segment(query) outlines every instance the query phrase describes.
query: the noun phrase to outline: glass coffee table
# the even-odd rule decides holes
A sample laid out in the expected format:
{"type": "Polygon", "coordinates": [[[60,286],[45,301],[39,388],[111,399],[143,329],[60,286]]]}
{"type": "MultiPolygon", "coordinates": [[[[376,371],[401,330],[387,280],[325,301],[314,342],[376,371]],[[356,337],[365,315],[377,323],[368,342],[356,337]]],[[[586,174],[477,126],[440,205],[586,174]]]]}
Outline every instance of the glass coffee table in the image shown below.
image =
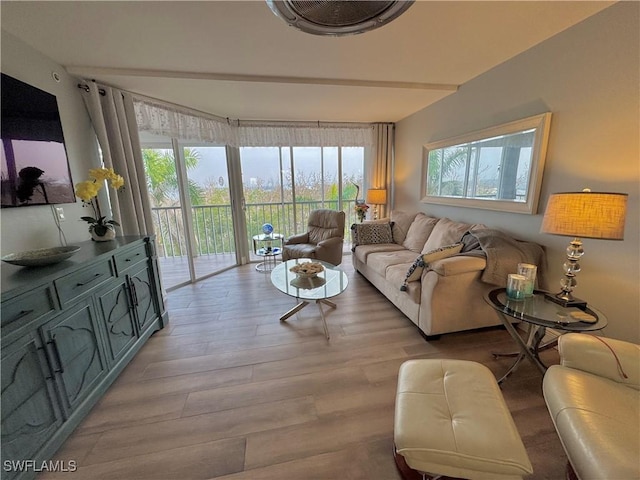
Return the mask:
{"type": "Polygon", "coordinates": [[[589,332],[603,329],[607,324],[607,319],[603,313],[590,306],[584,308],[572,307],[564,307],[545,298],[545,291],[535,290],[532,296],[526,297],[522,300],[512,300],[507,297],[505,288],[497,288],[487,293],[484,298],[497,312],[505,327],[520,348],[520,352],[513,354],[506,354],[494,353],[494,356],[517,356],[516,361],[498,381],[499,385],[515,370],[524,358],[529,359],[543,375],[547,368],[539,358],[539,352],[556,344],[558,339],[541,346],[547,328],[566,332],[589,332]],[[528,326],[527,339],[523,339],[512,324],[514,319],[522,321],[528,326]]]}
{"type": "Polygon", "coordinates": [[[329,263],[317,260],[307,259],[293,259],[277,265],[271,273],[271,282],[278,290],[296,299],[297,303],[294,307],[280,317],[281,322],[285,321],[308,305],[311,301],[315,301],[319,308],[325,334],[328,340],[330,337],[322,304],[334,309],[338,306],[327,299],[340,295],[348,286],[348,277],[341,269],[329,263]],[[324,265],[324,271],[312,278],[303,278],[290,271],[293,266],[305,262],[315,262],[324,265]]]}

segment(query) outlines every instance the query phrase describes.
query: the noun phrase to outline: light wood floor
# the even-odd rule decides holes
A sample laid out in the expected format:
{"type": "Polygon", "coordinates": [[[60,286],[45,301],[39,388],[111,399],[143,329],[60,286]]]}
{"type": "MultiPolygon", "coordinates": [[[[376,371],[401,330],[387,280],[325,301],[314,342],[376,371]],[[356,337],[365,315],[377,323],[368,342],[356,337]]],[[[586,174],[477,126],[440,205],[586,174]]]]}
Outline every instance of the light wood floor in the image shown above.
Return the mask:
{"type": "MultiPolygon", "coordinates": [[[[511,359],[493,359],[491,352],[510,350],[515,346],[505,330],[495,329],[446,335],[427,343],[410,322],[351,267],[350,258],[345,256],[343,266],[351,282],[344,293],[334,299],[339,307],[327,315],[332,340],[326,341],[316,306],[312,304],[283,324],[278,317],[296,302],[270,285],[269,276],[255,271],[254,265],[246,265],[168,294],[170,325],[153,336],[57,454],[55,460],[75,460],[80,467],[75,473],[43,474],[38,479],[222,479],[226,480],[297,479],[399,480],[392,458],[393,416],[397,372],[401,363],[410,358],[457,358],[483,362],[498,376],[510,365],[511,359]]],[[[537,479],[562,479],[566,459],[544,404],[540,374],[528,362],[503,384],[503,393],[529,453],[537,479]]],[[[557,363],[557,351],[549,350],[543,358],[548,363],[557,363]]]]}

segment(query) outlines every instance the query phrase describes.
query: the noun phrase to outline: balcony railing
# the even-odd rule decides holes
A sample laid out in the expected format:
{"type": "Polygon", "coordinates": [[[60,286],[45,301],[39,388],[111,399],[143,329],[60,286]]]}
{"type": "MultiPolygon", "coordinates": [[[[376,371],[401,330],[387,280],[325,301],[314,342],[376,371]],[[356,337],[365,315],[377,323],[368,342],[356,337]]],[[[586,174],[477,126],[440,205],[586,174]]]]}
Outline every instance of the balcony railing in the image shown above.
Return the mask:
{"type": "MultiPolygon", "coordinates": [[[[310,211],[321,208],[338,209],[338,201],[310,201],[279,204],[269,203],[247,204],[245,212],[247,224],[247,243],[252,249],[252,236],[262,232],[262,224],[271,222],[275,232],[282,233],[286,237],[293,234],[306,231],[306,224],[310,211]],[[294,208],[296,221],[294,225],[294,208]]],[[[227,205],[200,205],[191,207],[194,227],[195,252],[197,256],[235,253],[235,248],[231,207],[227,205]]],[[[159,257],[173,257],[187,255],[185,231],[180,207],[153,207],[152,211],[159,257]]],[[[345,239],[349,238],[349,226],[357,220],[354,209],[355,201],[342,201],[346,215],[345,230],[345,239]]]]}

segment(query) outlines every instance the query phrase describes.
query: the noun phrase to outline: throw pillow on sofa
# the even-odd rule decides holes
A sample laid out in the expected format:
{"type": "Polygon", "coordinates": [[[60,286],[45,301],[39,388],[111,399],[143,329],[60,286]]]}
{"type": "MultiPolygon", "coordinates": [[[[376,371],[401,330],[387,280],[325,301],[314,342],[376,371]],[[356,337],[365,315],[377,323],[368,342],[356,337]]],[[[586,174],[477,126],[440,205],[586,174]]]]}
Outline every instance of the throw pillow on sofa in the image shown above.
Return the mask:
{"type": "Polygon", "coordinates": [[[470,229],[471,225],[461,222],[454,221],[447,218],[440,218],[432,229],[432,231],[428,238],[421,248],[421,253],[426,253],[438,248],[460,242],[465,233],[470,229]]]}
{"type": "Polygon", "coordinates": [[[456,255],[463,249],[463,243],[455,243],[455,244],[444,246],[420,255],[408,270],[403,284],[400,288],[401,291],[406,291],[408,282],[416,281],[420,279],[424,269],[424,267],[433,262],[456,255]]]}
{"type": "Polygon", "coordinates": [[[398,210],[393,210],[390,216],[390,220],[392,223],[392,230],[394,241],[399,245],[403,245],[409,229],[415,218],[418,213],[409,213],[398,210]]]}
{"type": "Polygon", "coordinates": [[[437,218],[430,217],[422,213],[418,213],[410,226],[405,239],[402,245],[407,249],[415,252],[420,253],[428,238],[429,238],[438,222],[437,218]]]}
{"type": "Polygon", "coordinates": [[[388,243],[393,243],[392,229],[392,225],[391,221],[386,223],[377,223],[355,224],[351,225],[352,237],[352,252],[359,245],[377,244],[388,243]]]}

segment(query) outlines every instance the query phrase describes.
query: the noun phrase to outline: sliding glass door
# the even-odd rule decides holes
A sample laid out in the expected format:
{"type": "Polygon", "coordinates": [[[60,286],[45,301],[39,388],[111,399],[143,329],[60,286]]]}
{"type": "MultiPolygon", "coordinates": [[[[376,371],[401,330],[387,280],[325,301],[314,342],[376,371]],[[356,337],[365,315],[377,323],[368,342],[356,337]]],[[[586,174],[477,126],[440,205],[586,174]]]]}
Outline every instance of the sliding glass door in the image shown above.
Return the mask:
{"type": "Polygon", "coordinates": [[[262,225],[270,222],[276,232],[286,237],[306,231],[309,214],[312,210],[324,208],[346,212],[345,238],[349,238],[349,226],[356,221],[354,207],[357,190],[361,199],[364,194],[364,147],[246,147],[236,148],[193,143],[160,137],[141,132],[148,190],[150,195],[164,288],[172,289],[239,264],[263,259],[255,255],[252,237],[262,233],[262,225]]]}
{"type": "Polygon", "coordinates": [[[289,229],[287,216],[283,206],[283,185],[288,182],[287,175],[283,170],[282,163],[281,150],[277,147],[245,147],[239,149],[242,174],[242,187],[244,198],[247,239],[251,261],[258,259],[253,248],[252,236],[262,234],[262,225],[269,223],[273,226],[274,232],[288,236],[289,229]]]}
{"type": "Polygon", "coordinates": [[[199,160],[193,167],[186,169],[187,179],[191,208],[192,228],[193,235],[192,240],[194,269],[196,278],[202,278],[222,269],[236,265],[236,250],[234,230],[234,222],[231,207],[231,199],[226,150],[224,146],[190,146],[186,145],[182,149],[185,160],[185,165],[189,166],[188,156],[192,155],[199,160]]]}
{"type": "Polygon", "coordinates": [[[163,284],[168,289],[190,283],[237,264],[236,248],[226,147],[191,144],[141,133],[147,185],[151,203],[163,284]]]}

